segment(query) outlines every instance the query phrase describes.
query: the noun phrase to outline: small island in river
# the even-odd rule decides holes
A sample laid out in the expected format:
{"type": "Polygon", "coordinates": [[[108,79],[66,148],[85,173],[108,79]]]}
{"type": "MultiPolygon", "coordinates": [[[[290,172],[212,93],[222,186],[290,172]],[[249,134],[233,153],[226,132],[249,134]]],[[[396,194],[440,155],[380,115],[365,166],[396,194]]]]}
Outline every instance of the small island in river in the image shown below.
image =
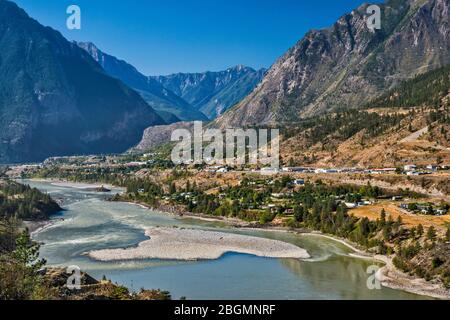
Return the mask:
{"type": "Polygon", "coordinates": [[[220,232],[191,229],[171,228],[150,228],[146,230],[146,235],[151,239],[141,242],[137,247],[121,249],[109,249],[88,252],[88,256],[96,260],[105,261],[111,261],[141,259],[191,260],[212,260],[217,259],[228,252],[244,253],[262,257],[277,258],[287,258],[306,259],[310,257],[306,250],[291,244],[280,241],[250,236],[220,232]]]}

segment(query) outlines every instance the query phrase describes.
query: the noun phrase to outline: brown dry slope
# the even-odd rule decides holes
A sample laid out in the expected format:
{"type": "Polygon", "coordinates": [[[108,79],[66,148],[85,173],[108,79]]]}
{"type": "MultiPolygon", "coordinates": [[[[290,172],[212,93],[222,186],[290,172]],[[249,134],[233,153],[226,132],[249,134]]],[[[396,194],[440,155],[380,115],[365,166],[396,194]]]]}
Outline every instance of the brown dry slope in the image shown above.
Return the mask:
{"type": "Polygon", "coordinates": [[[377,204],[365,207],[361,207],[356,209],[350,210],[349,214],[352,214],[357,217],[366,217],[374,221],[380,218],[382,209],[384,209],[389,217],[389,214],[395,221],[400,216],[402,219],[404,225],[409,228],[412,227],[416,227],[420,224],[426,228],[432,226],[436,228],[440,234],[444,234],[446,230],[446,226],[450,223],[450,215],[442,216],[418,215],[409,213],[406,211],[399,208],[397,203],[387,202],[377,204]]]}
{"type": "Polygon", "coordinates": [[[239,104],[216,121],[218,127],[237,127],[291,122],[299,119],[344,107],[355,107],[369,101],[400,82],[444,65],[450,62],[450,32],[448,15],[450,4],[448,0],[389,0],[382,5],[383,18],[382,29],[373,32],[366,26],[366,15],[367,3],[342,17],[330,28],[310,31],[304,37],[272,66],[259,86],[239,104]]]}
{"type": "Polygon", "coordinates": [[[399,167],[409,164],[425,165],[432,164],[450,164],[450,141],[448,137],[450,130],[450,124],[435,122],[428,125],[429,111],[425,111],[404,118],[396,125],[375,136],[371,136],[365,128],[354,134],[349,138],[343,138],[335,132],[328,135],[318,142],[311,145],[310,138],[307,132],[301,132],[282,142],[281,150],[282,158],[286,163],[293,162],[298,165],[310,165],[330,167],[361,167],[366,168],[389,167],[399,167]]]}

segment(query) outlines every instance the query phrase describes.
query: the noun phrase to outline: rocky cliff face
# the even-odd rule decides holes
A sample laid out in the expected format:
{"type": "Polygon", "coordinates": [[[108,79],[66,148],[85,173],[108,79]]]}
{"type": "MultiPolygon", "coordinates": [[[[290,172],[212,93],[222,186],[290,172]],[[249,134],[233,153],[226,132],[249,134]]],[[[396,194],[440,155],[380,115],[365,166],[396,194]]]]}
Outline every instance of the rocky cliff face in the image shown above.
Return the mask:
{"type": "Polygon", "coordinates": [[[190,73],[182,73],[165,76],[153,77],[166,88],[174,92],[192,105],[192,106],[201,111],[211,119],[215,118],[239,102],[249,93],[254,89],[264,76],[266,70],[262,69],[257,71],[251,68],[240,65],[220,72],[190,73]]]}
{"type": "Polygon", "coordinates": [[[38,161],[50,156],[93,153],[108,153],[124,151],[138,142],[144,129],[152,125],[165,123],[145,102],[136,92],[128,88],[121,82],[108,76],[99,65],[83,50],[76,45],[67,41],[59,32],[41,25],[30,17],[14,3],[2,0],[0,6],[0,163],[38,161]]]}
{"type": "Polygon", "coordinates": [[[327,29],[311,31],[272,66],[259,86],[238,105],[218,119],[215,124],[220,127],[249,126],[293,121],[332,110],[357,106],[365,103],[403,80],[446,64],[450,61],[449,0],[391,0],[382,6],[381,30],[370,31],[366,23],[366,4],[340,18],[334,25],[327,29]]]}
{"type": "Polygon", "coordinates": [[[180,129],[188,129],[191,133],[194,127],[194,122],[179,122],[168,125],[153,126],[146,129],[143,134],[141,142],[132,150],[142,151],[146,151],[163,144],[167,143],[171,141],[171,136],[173,131],[180,129]]]}

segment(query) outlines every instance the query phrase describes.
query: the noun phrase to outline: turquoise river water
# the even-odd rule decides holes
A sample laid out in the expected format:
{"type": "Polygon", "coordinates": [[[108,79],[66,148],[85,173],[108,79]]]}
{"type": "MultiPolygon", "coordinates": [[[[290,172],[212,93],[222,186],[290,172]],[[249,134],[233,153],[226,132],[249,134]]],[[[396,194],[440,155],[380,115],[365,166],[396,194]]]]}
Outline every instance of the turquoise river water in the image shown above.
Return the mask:
{"type": "Polygon", "coordinates": [[[65,211],[53,217],[53,224],[33,234],[34,239],[42,243],[41,254],[51,266],[63,266],[76,265],[96,278],[106,277],[133,290],[157,288],[170,291],[173,298],[186,297],[190,299],[292,299],[423,299],[423,297],[401,291],[386,288],[370,290],[367,285],[368,275],[365,270],[375,262],[349,256],[350,249],[336,241],[315,236],[299,235],[284,232],[244,230],[228,227],[220,222],[211,222],[195,219],[181,218],[159,213],[131,204],[105,201],[112,194],[121,190],[115,189],[109,194],[100,194],[79,188],[58,186],[48,182],[22,181],[50,194],[53,198],[62,202],[65,211]],[[188,262],[153,260],[142,260],[119,262],[98,262],[87,257],[85,253],[92,250],[110,248],[119,248],[133,246],[146,239],[144,229],[152,226],[175,226],[238,233],[280,240],[294,244],[307,250],[312,257],[307,260],[262,258],[244,254],[230,253],[215,261],[192,261],[188,262]]]}

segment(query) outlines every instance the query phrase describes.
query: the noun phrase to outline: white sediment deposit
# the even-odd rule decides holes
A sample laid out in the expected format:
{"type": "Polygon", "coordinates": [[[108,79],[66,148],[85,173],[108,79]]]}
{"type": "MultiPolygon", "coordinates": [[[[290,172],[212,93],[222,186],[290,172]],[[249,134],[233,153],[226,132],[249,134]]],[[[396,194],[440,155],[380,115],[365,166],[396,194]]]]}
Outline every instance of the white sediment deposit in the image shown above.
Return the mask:
{"type": "Polygon", "coordinates": [[[70,182],[66,182],[61,181],[57,182],[52,182],[51,184],[55,186],[62,187],[80,189],[93,189],[103,187],[109,188],[113,188],[114,187],[110,185],[96,184],[82,183],[70,182]]]}
{"type": "Polygon", "coordinates": [[[189,260],[210,260],[217,259],[227,252],[234,252],[254,255],[262,257],[279,258],[288,258],[305,259],[310,257],[306,250],[291,244],[280,241],[250,236],[219,232],[190,229],[168,228],[151,228],[146,230],[146,235],[151,239],[141,242],[137,247],[121,249],[109,249],[88,252],[88,256],[96,260],[106,261],[145,259],[189,260]]]}

